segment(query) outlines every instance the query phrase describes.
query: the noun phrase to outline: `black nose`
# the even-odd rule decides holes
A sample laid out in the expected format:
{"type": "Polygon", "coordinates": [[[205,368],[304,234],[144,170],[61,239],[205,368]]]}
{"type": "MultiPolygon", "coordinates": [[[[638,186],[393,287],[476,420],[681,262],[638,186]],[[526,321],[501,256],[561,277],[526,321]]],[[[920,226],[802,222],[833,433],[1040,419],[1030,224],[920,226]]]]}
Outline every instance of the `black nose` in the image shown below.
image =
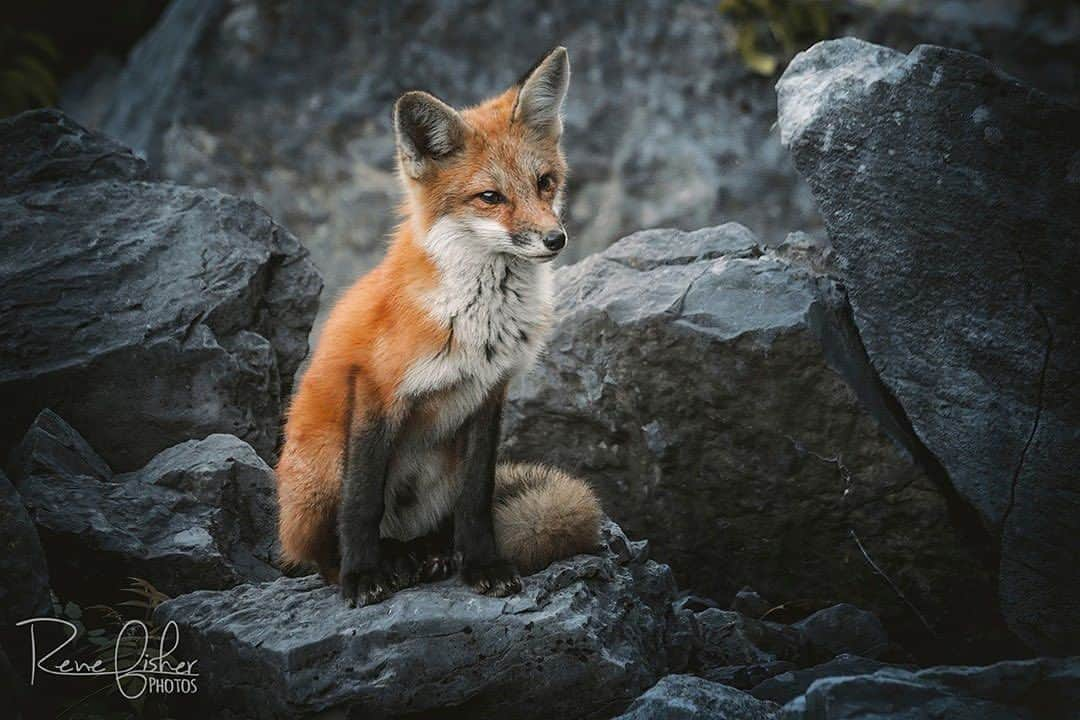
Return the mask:
{"type": "Polygon", "coordinates": [[[566,243],[566,235],[564,231],[560,230],[555,230],[546,234],[543,239],[543,243],[546,248],[554,252],[562,249],[566,243]]]}

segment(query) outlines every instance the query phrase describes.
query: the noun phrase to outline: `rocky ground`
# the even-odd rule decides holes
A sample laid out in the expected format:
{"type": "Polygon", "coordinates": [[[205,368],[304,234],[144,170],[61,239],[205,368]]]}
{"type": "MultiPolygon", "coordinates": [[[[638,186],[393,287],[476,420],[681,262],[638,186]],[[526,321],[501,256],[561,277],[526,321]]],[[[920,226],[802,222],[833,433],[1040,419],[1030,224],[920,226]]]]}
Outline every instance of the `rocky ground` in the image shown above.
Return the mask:
{"type": "MultiPolygon", "coordinates": [[[[301,243],[253,202],[157,179],[131,151],[54,110],[0,120],[0,357],[5,406],[0,442],[7,455],[0,496],[0,703],[56,709],[55,686],[25,687],[25,616],[74,617],[97,603],[114,604],[128,576],[148,582],[152,625],[178,624],[181,656],[199,661],[199,693],[166,697],[171,716],[253,718],[413,716],[608,718],[1067,718],[1080,706],[1075,483],[1080,422],[1076,412],[1078,164],[1077,110],[1000,73],[978,57],[939,48],[919,48],[907,55],[852,39],[818,45],[794,59],[779,85],[779,131],[820,206],[830,239],[794,232],[770,244],[738,224],[637,232],[557,274],[558,321],[544,360],[512,392],[502,453],[513,458],[553,461],[592,480],[609,514],[602,551],[561,561],[525,579],[523,593],[507,598],[478,597],[453,580],[400,592],[382,604],[350,611],[317,576],[288,577],[274,564],[272,462],[281,408],[315,316],[321,281],[301,243]]],[[[172,12],[193,12],[203,5],[180,2],[172,12]]]]}

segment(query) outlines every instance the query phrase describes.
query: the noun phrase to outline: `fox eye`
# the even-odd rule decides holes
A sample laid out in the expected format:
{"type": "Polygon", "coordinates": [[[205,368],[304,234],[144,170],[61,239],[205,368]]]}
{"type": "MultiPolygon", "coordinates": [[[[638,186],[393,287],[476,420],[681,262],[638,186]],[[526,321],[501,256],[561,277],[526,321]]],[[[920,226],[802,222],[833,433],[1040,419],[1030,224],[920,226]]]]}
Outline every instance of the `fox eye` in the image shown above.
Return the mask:
{"type": "Polygon", "coordinates": [[[489,190],[480,193],[476,196],[486,203],[491,205],[503,203],[507,198],[497,191],[489,190]]]}
{"type": "Polygon", "coordinates": [[[538,190],[542,193],[549,192],[555,188],[556,182],[554,176],[548,172],[539,177],[537,182],[538,190]]]}

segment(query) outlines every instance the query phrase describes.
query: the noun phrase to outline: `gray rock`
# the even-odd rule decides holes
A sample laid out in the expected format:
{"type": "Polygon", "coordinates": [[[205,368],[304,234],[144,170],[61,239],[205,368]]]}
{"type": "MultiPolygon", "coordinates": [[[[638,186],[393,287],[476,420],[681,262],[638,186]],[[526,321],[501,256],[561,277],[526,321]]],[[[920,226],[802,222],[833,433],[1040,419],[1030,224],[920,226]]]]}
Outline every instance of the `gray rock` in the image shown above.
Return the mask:
{"type": "Polygon", "coordinates": [[[329,296],[334,297],[380,257],[400,198],[393,162],[392,103],[402,93],[419,87],[463,107],[507,88],[554,43],[568,46],[574,73],[567,105],[565,143],[573,169],[566,218],[570,241],[564,257],[577,260],[637,228],[661,225],[698,226],[735,216],[777,241],[791,228],[821,228],[812,203],[772,130],[776,108],[770,80],[747,71],[733,47],[731,25],[710,0],[637,3],[631,13],[594,2],[474,4],[460,0],[419,0],[381,4],[376,11],[360,0],[321,7],[299,2],[184,0],[172,3],[159,24],[134,50],[101,128],[139,149],[168,178],[254,198],[306,242],[326,279],[329,296]]]}
{"type": "Polygon", "coordinates": [[[229,435],[212,435],[203,440],[183,443],[158,454],[144,468],[127,474],[99,476],[102,462],[82,439],[64,446],[63,442],[77,436],[57,415],[45,410],[29,433],[20,453],[31,473],[20,478],[19,487],[29,513],[41,534],[54,586],[63,597],[82,601],[112,599],[132,576],[146,579],[163,592],[170,595],[202,588],[226,588],[248,580],[268,580],[281,575],[273,565],[275,534],[274,478],[271,470],[247,443],[229,435]],[[91,453],[83,456],[81,466],[71,447],[91,453]]]}
{"type": "Polygon", "coordinates": [[[799,630],[775,623],[753,619],[733,611],[709,609],[696,614],[701,628],[702,646],[699,656],[699,664],[704,670],[713,667],[761,664],[777,661],[800,662],[806,658],[806,642],[799,630]]]}
{"type": "Polygon", "coordinates": [[[540,364],[512,388],[505,419],[504,454],[515,459],[551,462],[588,478],[600,492],[606,508],[633,533],[649,536],[657,552],[699,592],[729,600],[746,583],[773,598],[845,598],[894,623],[912,623],[912,614],[864,560],[850,533],[855,530],[874,559],[934,623],[962,635],[986,629],[985,615],[994,595],[978,559],[951,520],[944,495],[894,437],[918,446],[894,414],[863,354],[842,291],[826,277],[762,251],[745,227],[730,224],[689,233],[663,229],[638,233],[581,262],[556,272],[556,325],[540,364]]]}
{"type": "Polygon", "coordinates": [[[874,614],[858,608],[851,604],[843,603],[818,611],[793,625],[801,631],[815,652],[826,659],[845,653],[871,658],[875,658],[887,649],[889,642],[887,633],[881,622],[874,614]]]}
{"type": "Polygon", "coordinates": [[[4,633],[21,620],[51,615],[52,606],[50,594],[47,562],[37,532],[20,495],[4,473],[0,471],[0,577],[0,634],[4,633]]]}
{"type": "Polygon", "coordinates": [[[819,200],[861,337],[875,370],[906,412],[919,438],[941,463],[953,486],[976,510],[989,534],[1000,539],[1000,603],[1010,627],[1032,646],[1054,654],[1080,650],[1080,567],[1076,541],[1080,528],[1076,491],[1080,467],[1080,398],[1075,380],[1080,372],[1080,289],[1075,268],[1080,267],[1080,112],[1010,78],[976,56],[936,47],[919,46],[908,56],[851,38],[819,44],[794,59],[778,85],[782,136],[819,200]]]}
{"type": "Polygon", "coordinates": [[[753,618],[759,618],[767,612],[773,606],[768,601],[755,591],[748,587],[744,587],[734,597],[731,604],[731,610],[747,615],[753,618]]]}
{"type": "Polygon", "coordinates": [[[6,402],[0,421],[0,453],[6,453],[44,406],[53,408],[71,422],[116,470],[130,470],[145,464],[155,453],[189,438],[221,431],[236,434],[269,459],[277,441],[283,399],[304,356],[321,283],[301,244],[254,204],[211,191],[149,181],[144,163],[110,139],[87,131],[58,112],[47,110],[31,112],[0,122],[0,286],[0,391],[6,402]]]}
{"type": "Polygon", "coordinates": [[[619,720],[770,720],[775,717],[779,707],[773,703],[761,701],[736,689],[689,675],[670,675],[664,678],[635,701],[625,713],[619,716],[619,720]]]}
{"type": "Polygon", "coordinates": [[[824,663],[803,669],[792,669],[777,673],[763,680],[748,690],[750,694],[757,698],[783,704],[803,695],[812,684],[818,679],[846,676],[870,674],[888,665],[879,661],[848,654],[842,654],[824,663]]]}
{"type": "Polygon", "coordinates": [[[748,691],[770,678],[783,674],[789,674],[799,667],[791,661],[776,660],[757,664],[709,667],[699,670],[697,674],[707,680],[743,690],[748,691]]]}
{"type": "Polygon", "coordinates": [[[477,595],[455,579],[400,591],[381,604],[351,610],[317,575],[244,586],[221,592],[197,592],[165,602],[155,613],[156,622],[177,621],[182,642],[176,656],[198,660],[199,693],[184,699],[221,717],[290,718],[331,710],[359,717],[454,711],[464,717],[611,717],[668,671],[666,648],[671,604],[677,592],[668,567],[640,559],[621,560],[615,551],[598,556],[585,555],[561,561],[524,580],[524,592],[504,599],[477,595]]]}
{"type": "Polygon", "coordinates": [[[1072,720],[1080,703],[1080,658],[1070,657],[1001,662],[987,667],[935,667],[915,672],[889,667],[871,674],[822,679],[813,683],[805,694],[784,706],[779,716],[785,720],[854,720],[871,717],[895,720],[929,720],[939,718],[954,720],[1072,720]]]}

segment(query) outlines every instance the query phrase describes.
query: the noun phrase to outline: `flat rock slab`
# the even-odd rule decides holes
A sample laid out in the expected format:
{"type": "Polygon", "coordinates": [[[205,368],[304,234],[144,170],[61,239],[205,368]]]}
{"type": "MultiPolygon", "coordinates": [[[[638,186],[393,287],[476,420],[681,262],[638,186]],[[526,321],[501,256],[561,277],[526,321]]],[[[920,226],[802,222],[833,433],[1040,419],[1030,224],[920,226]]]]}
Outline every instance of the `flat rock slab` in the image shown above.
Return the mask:
{"type": "Polygon", "coordinates": [[[48,406],[67,418],[117,472],[138,469],[156,453],[179,442],[217,432],[236,434],[270,459],[277,441],[282,407],[296,371],[307,352],[307,340],[322,284],[302,245],[253,202],[150,179],[145,163],[114,141],[84,129],[57,111],[41,110],[0,121],[0,288],[0,393],[6,401],[0,420],[0,453],[6,453],[42,409],[48,406]]]}
{"type": "Polygon", "coordinates": [[[944,467],[953,486],[977,511],[985,528],[1000,545],[1000,603],[1010,627],[1033,647],[1055,654],[1080,651],[1080,507],[1076,498],[1080,471],[1080,281],[1080,111],[1007,76],[979,57],[938,47],[919,46],[908,55],[850,38],[818,44],[794,58],[778,84],[781,136],[818,199],[835,252],[834,262],[848,290],[855,321],[872,365],[906,413],[917,435],[944,467]]]}
{"type": "Polygon", "coordinates": [[[524,592],[504,599],[478,595],[455,580],[400,591],[381,604],[350,610],[334,588],[315,576],[242,586],[223,592],[198,592],[176,598],[159,607],[155,620],[178,622],[182,646],[176,655],[198,660],[200,691],[188,700],[220,717],[294,718],[336,708],[358,718],[429,711],[458,712],[464,717],[597,718],[614,715],[668,670],[667,645],[675,587],[668,567],[633,557],[641,551],[623,543],[622,555],[576,556],[524,579],[524,592]]]}

